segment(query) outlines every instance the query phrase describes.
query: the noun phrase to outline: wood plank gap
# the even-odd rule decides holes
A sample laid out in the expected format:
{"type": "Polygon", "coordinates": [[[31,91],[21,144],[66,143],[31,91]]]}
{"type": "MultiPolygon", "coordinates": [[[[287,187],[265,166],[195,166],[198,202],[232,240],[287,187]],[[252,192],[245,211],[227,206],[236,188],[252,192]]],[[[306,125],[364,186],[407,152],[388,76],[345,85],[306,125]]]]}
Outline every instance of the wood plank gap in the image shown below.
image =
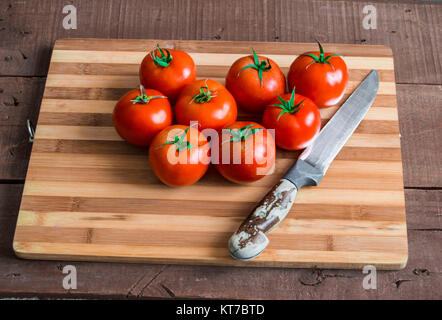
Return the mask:
{"type": "Polygon", "coordinates": [[[25,183],[25,179],[0,179],[0,184],[23,184],[25,183]]]}
{"type": "Polygon", "coordinates": [[[422,187],[408,186],[404,186],[404,189],[411,190],[442,190],[442,187],[424,187],[426,186],[422,187]]]}

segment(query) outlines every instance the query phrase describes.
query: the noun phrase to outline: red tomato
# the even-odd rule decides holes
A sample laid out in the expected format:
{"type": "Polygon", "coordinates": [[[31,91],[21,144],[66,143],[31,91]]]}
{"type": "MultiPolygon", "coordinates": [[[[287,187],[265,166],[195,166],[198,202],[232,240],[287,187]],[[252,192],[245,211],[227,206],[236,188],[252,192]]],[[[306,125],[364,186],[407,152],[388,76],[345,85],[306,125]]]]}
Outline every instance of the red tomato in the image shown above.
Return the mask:
{"type": "Polygon", "coordinates": [[[171,125],[173,117],[172,113],[172,109],[167,97],[157,90],[142,88],[136,89],[129,92],[120,99],[116,105],[113,112],[113,120],[114,126],[119,135],[125,140],[130,143],[139,146],[148,146],[155,135],[167,126],[171,125]]]}
{"type": "Polygon", "coordinates": [[[236,101],[230,93],[220,82],[208,79],[203,80],[198,80],[186,86],[181,92],[176,103],[175,110],[176,121],[181,124],[189,125],[191,121],[198,121],[200,130],[211,128],[219,130],[235,121],[237,116],[237,108],[236,101]]]}
{"type": "Polygon", "coordinates": [[[226,79],[226,86],[235,98],[239,106],[245,110],[251,112],[259,112],[263,111],[267,104],[278,94],[284,94],[286,85],[284,75],[277,64],[274,61],[262,56],[257,56],[253,49],[253,55],[241,58],[234,62],[228,72],[226,79]]]}
{"type": "Polygon", "coordinates": [[[274,139],[270,132],[260,125],[256,123],[247,121],[240,121],[232,124],[223,129],[218,146],[217,162],[215,166],[219,173],[227,179],[233,182],[242,183],[255,181],[260,179],[270,172],[273,168],[275,161],[275,144],[274,139]]]}
{"type": "Polygon", "coordinates": [[[269,129],[275,129],[275,134],[276,144],[281,148],[289,150],[298,150],[307,147],[314,139],[320,131],[321,123],[321,119],[319,111],[316,105],[308,98],[298,94],[293,89],[292,94],[285,94],[281,97],[279,96],[273,100],[269,106],[265,109],[262,120],[265,127],[269,129]]]}
{"type": "Polygon", "coordinates": [[[196,79],[196,67],[192,58],[185,52],[179,50],[160,48],[159,46],[147,55],[146,55],[141,64],[139,73],[140,75],[140,82],[144,87],[156,89],[164,93],[172,103],[175,103],[177,96],[182,88],[196,79]]]}
{"type": "Polygon", "coordinates": [[[348,72],[346,64],[340,56],[332,53],[324,53],[323,48],[318,41],[320,52],[308,52],[301,55],[294,61],[290,67],[288,75],[288,83],[290,91],[296,88],[297,93],[301,94],[310,98],[320,108],[330,107],[337,104],[343,98],[348,81],[348,72]]]}
{"type": "Polygon", "coordinates": [[[170,186],[183,186],[190,185],[198,181],[204,175],[208,168],[210,163],[210,145],[204,135],[197,128],[181,125],[172,125],[162,130],[153,140],[149,150],[149,159],[151,167],[156,176],[164,183],[170,186]]]}

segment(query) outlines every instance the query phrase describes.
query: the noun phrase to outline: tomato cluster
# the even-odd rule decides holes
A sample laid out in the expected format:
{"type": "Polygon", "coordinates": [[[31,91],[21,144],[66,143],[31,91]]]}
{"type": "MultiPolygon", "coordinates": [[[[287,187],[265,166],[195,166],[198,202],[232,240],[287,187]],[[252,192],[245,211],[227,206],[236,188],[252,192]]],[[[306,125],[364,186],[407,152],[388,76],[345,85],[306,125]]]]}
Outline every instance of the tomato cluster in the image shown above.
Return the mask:
{"type": "Polygon", "coordinates": [[[345,61],[338,55],[325,52],[319,43],[319,51],[304,53],[294,60],[287,74],[289,93],[286,93],[286,78],[276,62],[267,57],[257,55],[254,50],[252,55],[243,57],[234,62],[227,73],[224,85],[212,79],[196,80],[196,66],[191,56],[183,51],[157,47],[146,55],[140,66],[140,89],[131,90],[119,100],[114,109],[113,120],[116,131],[125,141],[138,146],[149,147],[149,159],[152,170],[163,183],[172,186],[183,186],[195,183],[203,176],[212,162],[220,174],[232,182],[241,183],[256,181],[272,171],[275,163],[276,146],[288,150],[300,150],[311,144],[319,132],[321,125],[319,109],[334,105],[342,98],[348,82],[348,73],[345,61]],[[247,112],[262,114],[262,125],[254,122],[237,121],[238,107],[247,112]],[[172,125],[174,116],[177,124],[172,125]]]}

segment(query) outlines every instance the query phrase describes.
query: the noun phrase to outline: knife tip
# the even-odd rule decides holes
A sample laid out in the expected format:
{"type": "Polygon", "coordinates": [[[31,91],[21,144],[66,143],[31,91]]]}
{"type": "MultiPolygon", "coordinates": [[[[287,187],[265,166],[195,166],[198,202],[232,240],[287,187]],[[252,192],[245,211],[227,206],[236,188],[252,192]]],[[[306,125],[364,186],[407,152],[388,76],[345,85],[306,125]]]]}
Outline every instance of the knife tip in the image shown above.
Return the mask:
{"type": "Polygon", "coordinates": [[[378,70],[373,69],[369,74],[369,76],[370,76],[377,80],[378,82],[379,80],[379,75],[377,71],[378,70]]]}

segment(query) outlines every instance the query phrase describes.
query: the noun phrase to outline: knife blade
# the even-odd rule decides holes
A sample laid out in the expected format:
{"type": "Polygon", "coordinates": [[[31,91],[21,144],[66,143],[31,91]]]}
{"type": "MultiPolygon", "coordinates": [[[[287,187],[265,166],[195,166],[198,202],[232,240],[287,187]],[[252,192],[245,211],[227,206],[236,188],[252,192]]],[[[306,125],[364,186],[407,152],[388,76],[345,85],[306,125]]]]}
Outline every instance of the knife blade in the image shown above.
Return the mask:
{"type": "Polygon", "coordinates": [[[304,150],[300,157],[284,176],[263,198],[230,238],[228,242],[228,249],[233,258],[244,261],[253,259],[261,253],[267,247],[269,240],[266,234],[275,228],[287,215],[295,201],[297,192],[304,186],[316,186],[324,175],[333,160],[355,130],[371,106],[376,96],[379,85],[379,77],[376,70],[372,70],[339,109],[328,123],[322,129],[312,145],[304,150]]]}

